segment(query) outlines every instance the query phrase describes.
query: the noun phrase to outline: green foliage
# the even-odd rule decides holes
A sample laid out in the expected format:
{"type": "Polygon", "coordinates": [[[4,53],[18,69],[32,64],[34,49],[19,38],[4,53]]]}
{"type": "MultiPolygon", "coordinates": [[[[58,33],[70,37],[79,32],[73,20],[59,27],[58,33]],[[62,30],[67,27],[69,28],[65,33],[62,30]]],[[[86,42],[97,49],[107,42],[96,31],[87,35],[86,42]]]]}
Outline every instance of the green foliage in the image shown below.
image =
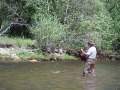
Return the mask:
{"type": "MultiPolygon", "coordinates": [[[[120,46],[119,48],[120,43],[119,45],[120,41],[119,42],[120,38],[119,36],[120,34],[120,15],[119,17],[120,13],[120,0],[100,0],[105,3],[106,8],[108,11],[112,19],[112,26],[111,24],[112,28],[112,32],[110,36],[108,36],[109,40],[110,40],[112,49],[118,52],[120,51],[120,46]]],[[[108,33],[110,33],[109,31],[108,33]]]]}
{"type": "Polygon", "coordinates": [[[65,48],[78,49],[82,46],[81,40],[88,39],[92,39],[96,42],[98,47],[105,49],[107,44],[109,46],[107,46],[110,50],[110,42],[107,42],[108,36],[111,35],[111,31],[112,20],[110,16],[108,11],[105,8],[104,3],[103,3],[98,0],[65,0],[59,1],[61,0],[56,0],[56,2],[53,2],[54,0],[50,2],[49,0],[44,1],[38,0],[39,3],[36,4],[39,6],[38,4],[43,5],[44,8],[36,7],[37,14],[34,15],[37,26],[36,24],[35,32],[37,32],[37,34],[36,36],[39,36],[39,38],[37,37],[38,44],[46,47],[50,46],[54,47],[59,46],[60,42],[64,43],[65,44],[61,46],[65,48]],[[39,31],[39,33],[38,33],[38,29],[39,31]],[[52,34],[51,32],[52,29],[52,34]],[[56,22],[58,23],[55,23],[56,22]],[[63,28],[60,28],[61,27],[63,28]]]}
{"type": "Polygon", "coordinates": [[[66,33],[65,34],[64,26],[62,24],[58,23],[57,19],[56,18],[51,16],[52,17],[47,16],[49,17],[43,17],[39,22],[38,20],[37,25],[34,32],[35,34],[35,38],[37,39],[39,48],[44,47],[52,47],[50,46],[54,47],[58,47],[60,43],[64,37],[66,33]]]}
{"type": "Polygon", "coordinates": [[[53,49],[57,47],[61,47],[67,49],[79,49],[84,45],[84,41],[90,39],[94,40],[97,46],[98,47],[103,50],[114,50],[115,47],[113,46],[115,43],[119,46],[120,23],[120,0],[18,0],[3,0],[1,1],[0,2],[2,3],[0,6],[0,12],[3,19],[2,24],[5,28],[7,25],[8,21],[14,21],[14,22],[20,19],[21,19],[22,23],[26,23],[30,25],[31,25],[31,29],[35,36],[35,40],[37,40],[37,44],[40,49],[44,47],[48,48],[49,47],[53,49]]]}
{"type": "Polygon", "coordinates": [[[5,20],[10,21],[7,23],[12,22],[19,22],[23,23],[32,24],[33,20],[32,19],[33,14],[34,16],[35,11],[34,7],[26,4],[28,3],[24,0],[18,0],[20,1],[16,0],[1,0],[0,3],[1,3],[0,7],[0,11],[3,22],[4,20],[7,21],[5,20]]]}

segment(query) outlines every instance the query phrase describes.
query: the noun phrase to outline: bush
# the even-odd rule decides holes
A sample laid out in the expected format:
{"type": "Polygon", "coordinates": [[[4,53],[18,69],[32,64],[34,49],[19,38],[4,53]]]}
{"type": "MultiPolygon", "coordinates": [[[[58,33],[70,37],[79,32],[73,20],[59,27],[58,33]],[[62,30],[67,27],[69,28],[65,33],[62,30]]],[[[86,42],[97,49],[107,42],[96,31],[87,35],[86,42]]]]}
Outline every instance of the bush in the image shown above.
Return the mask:
{"type": "Polygon", "coordinates": [[[37,22],[37,26],[36,26],[34,31],[35,37],[36,41],[37,39],[37,44],[39,48],[54,48],[60,46],[61,42],[62,40],[63,42],[63,38],[64,38],[66,33],[64,29],[64,26],[58,22],[58,21],[55,17],[49,16],[47,17],[45,17],[41,18],[41,20],[37,22]]]}

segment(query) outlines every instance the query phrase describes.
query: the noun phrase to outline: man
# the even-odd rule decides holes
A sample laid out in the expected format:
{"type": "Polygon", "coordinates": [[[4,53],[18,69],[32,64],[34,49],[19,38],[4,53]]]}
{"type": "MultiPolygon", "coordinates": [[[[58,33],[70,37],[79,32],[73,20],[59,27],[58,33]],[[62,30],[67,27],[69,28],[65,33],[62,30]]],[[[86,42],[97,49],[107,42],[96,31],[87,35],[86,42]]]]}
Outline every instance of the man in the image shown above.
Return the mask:
{"type": "Polygon", "coordinates": [[[97,52],[95,46],[94,47],[94,42],[92,41],[88,41],[88,48],[87,52],[83,51],[83,49],[81,49],[82,54],[86,56],[87,58],[86,62],[85,63],[85,69],[83,71],[83,76],[87,75],[91,75],[91,73],[94,77],[95,76],[95,72],[94,71],[95,67],[96,57],[97,52]]]}

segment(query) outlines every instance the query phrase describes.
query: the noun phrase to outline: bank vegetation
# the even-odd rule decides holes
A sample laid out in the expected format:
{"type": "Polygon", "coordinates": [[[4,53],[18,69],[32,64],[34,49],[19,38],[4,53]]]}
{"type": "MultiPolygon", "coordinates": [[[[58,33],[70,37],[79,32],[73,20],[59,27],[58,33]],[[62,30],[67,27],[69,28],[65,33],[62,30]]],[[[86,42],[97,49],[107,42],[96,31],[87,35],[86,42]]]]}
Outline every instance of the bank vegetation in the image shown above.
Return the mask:
{"type": "MultiPolygon", "coordinates": [[[[13,39],[7,41],[7,39],[6,40],[7,44],[9,42],[8,46],[18,44],[15,46],[17,46],[23,50],[23,51],[20,52],[24,52],[24,48],[28,48],[37,50],[38,54],[39,53],[47,52],[52,53],[56,48],[59,49],[61,48],[66,51],[70,50],[72,52],[80,50],[82,48],[86,47],[87,40],[91,40],[95,41],[98,53],[101,55],[114,57],[115,56],[120,54],[120,16],[119,18],[120,12],[120,0],[18,0],[1,0],[0,3],[0,36],[5,38],[13,38],[17,41],[15,42],[11,40],[13,39]],[[19,37],[21,40],[15,39],[19,37]],[[25,40],[23,39],[27,39],[27,43],[25,40]]],[[[1,46],[5,44],[4,40],[0,39],[1,46]]]]}

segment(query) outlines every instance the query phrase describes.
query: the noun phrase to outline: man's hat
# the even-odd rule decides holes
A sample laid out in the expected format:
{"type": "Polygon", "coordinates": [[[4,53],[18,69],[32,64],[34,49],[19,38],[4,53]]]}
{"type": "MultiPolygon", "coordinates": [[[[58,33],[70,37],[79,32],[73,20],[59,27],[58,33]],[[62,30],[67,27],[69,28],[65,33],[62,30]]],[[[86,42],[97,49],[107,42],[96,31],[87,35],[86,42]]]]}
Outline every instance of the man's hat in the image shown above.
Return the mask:
{"type": "Polygon", "coordinates": [[[93,40],[89,40],[88,43],[89,44],[94,45],[95,44],[93,40]]]}

